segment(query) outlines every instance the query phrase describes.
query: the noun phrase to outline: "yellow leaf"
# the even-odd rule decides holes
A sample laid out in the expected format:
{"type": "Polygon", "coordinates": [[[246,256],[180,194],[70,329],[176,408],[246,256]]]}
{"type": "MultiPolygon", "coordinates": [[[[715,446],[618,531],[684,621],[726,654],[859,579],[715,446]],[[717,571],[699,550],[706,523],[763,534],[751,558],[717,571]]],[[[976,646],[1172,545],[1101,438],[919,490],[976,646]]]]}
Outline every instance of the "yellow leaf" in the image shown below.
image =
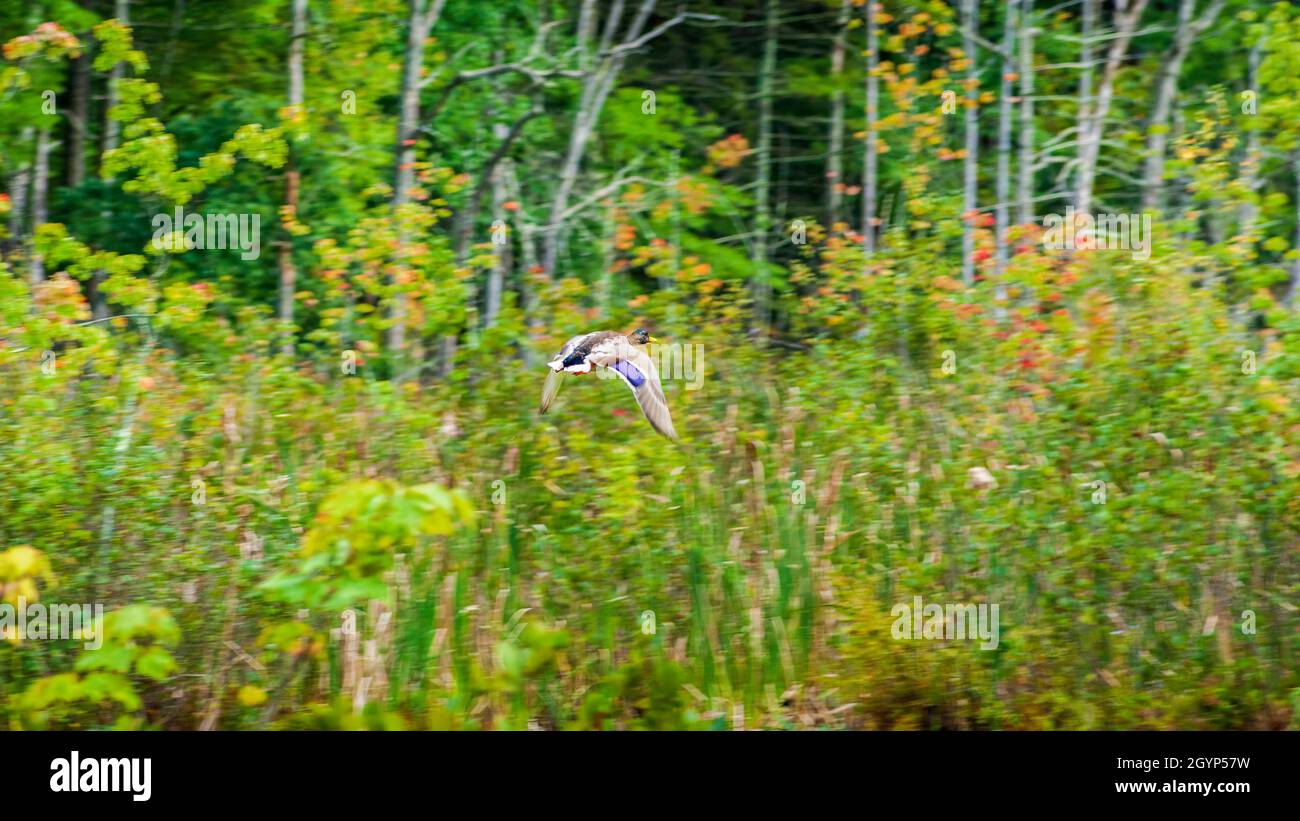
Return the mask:
{"type": "Polygon", "coordinates": [[[264,703],[267,699],[267,694],[265,690],[259,687],[252,685],[244,685],[238,692],[237,698],[241,705],[248,707],[254,707],[264,703]]]}

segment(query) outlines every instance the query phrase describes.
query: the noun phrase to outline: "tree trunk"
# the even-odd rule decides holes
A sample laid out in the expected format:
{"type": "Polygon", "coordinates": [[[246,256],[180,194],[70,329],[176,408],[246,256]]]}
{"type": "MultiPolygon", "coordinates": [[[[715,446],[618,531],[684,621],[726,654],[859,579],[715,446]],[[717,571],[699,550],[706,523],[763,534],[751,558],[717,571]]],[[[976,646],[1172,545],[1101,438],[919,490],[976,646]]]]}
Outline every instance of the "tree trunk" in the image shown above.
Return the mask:
{"type": "MultiPolygon", "coordinates": [[[[1243,182],[1250,194],[1243,203],[1241,210],[1241,233],[1250,236],[1254,235],[1259,212],[1256,198],[1260,189],[1260,175],[1262,160],[1262,153],[1259,128],[1251,128],[1246,135],[1246,156],[1242,166],[1243,182]]],[[[1247,88],[1257,95],[1259,88],[1258,74],[1261,60],[1263,37],[1256,37],[1248,56],[1247,88]]]]}
{"type": "MultiPolygon", "coordinates": [[[[118,85],[124,74],[124,63],[118,62],[111,67],[107,80],[102,141],[98,168],[103,175],[103,157],[120,145],[120,123],[111,117],[111,111],[119,102],[118,85]]],[[[87,289],[87,295],[91,304],[93,319],[107,319],[109,313],[107,301],[102,292],[101,287],[106,277],[106,272],[98,268],[91,276],[87,289]]],[[[124,26],[130,26],[130,0],[115,0],[114,17],[124,26]]],[[[100,213],[104,223],[112,230],[111,222],[113,215],[111,211],[106,210],[100,213]]],[[[111,178],[106,178],[106,182],[112,183],[111,178]]]]}
{"type": "MultiPolygon", "coordinates": [[[[519,279],[519,303],[525,324],[530,324],[534,314],[535,299],[529,278],[541,268],[537,254],[537,246],[536,242],[539,231],[525,209],[520,182],[514,164],[507,164],[502,168],[505,187],[509,198],[517,203],[518,209],[515,213],[515,219],[519,229],[520,268],[522,273],[519,279]]],[[[536,364],[536,356],[532,346],[524,346],[522,352],[525,364],[530,367],[536,364]]]]}
{"type": "Polygon", "coordinates": [[[1030,225],[1035,219],[1034,190],[1033,184],[1035,155],[1034,88],[1034,30],[1031,19],[1033,0],[1023,0],[1020,33],[1020,131],[1018,182],[1019,224],[1030,225]]]}
{"type": "MultiPolygon", "coordinates": [[[[306,33],[307,0],[292,0],[292,27],[288,58],[288,107],[295,112],[293,116],[300,116],[304,105],[304,84],[303,55],[306,33]]],[[[278,318],[286,327],[282,348],[283,354],[292,356],[294,349],[294,333],[289,327],[293,324],[297,273],[293,259],[292,235],[286,230],[281,238],[278,249],[279,289],[278,318]]],[[[293,149],[290,145],[284,178],[285,188],[285,206],[291,218],[296,219],[299,200],[299,173],[296,167],[293,149]]]]}
{"type": "Polygon", "coordinates": [[[1126,56],[1137,26],[1148,0],[1116,0],[1116,30],[1111,40],[1095,101],[1089,108],[1086,126],[1088,131],[1081,136],[1078,187],[1076,193],[1076,209],[1079,214],[1087,214],[1091,212],[1096,170],[1104,128],[1104,124],[1113,96],[1115,79],[1126,56]]]}
{"type": "MultiPolygon", "coordinates": [[[[454,225],[453,251],[458,265],[464,265],[468,261],[474,229],[481,207],[482,200],[494,183],[496,168],[506,161],[506,155],[529,121],[542,113],[543,109],[536,103],[533,109],[521,116],[509,129],[502,123],[493,124],[493,133],[496,140],[496,147],[493,152],[484,162],[478,173],[476,182],[467,200],[458,213],[454,225]]],[[[493,116],[493,109],[489,106],[484,108],[485,118],[490,120],[493,116]]]]}
{"type": "MultiPolygon", "coordinates": [[[[482,325],[488,328],[495,326],[500,310],[504,283],[511,266],[511,243],[514,237],[510,237],[504,244],[494,246],[494,258],[492,267],[488,273],[482,325]]],[[[505,204],[508,200],[506,184],[510,161],[506,159],[498,163],[491,171],[492,213],[496,219],[506,220],[505,204]]],[[[493,127],[499,140],[504,141],[508,131],[505,125],[498,123],[493,127]]]]}
{"type": "Polygon", "coordinates": [[[752,245],[751,258],[753,270],[754,327],[761,329],[767,326],[770,314],[769,307],[771,288],[769,278],[767,245],[771,228],[770,187],[773,85],[776,62],[778,22],[778,0],[766,0],[765,20],[766,24],[764,48],[758,79],[759,116],[756,163],[754,240],[752,245]]]}
{"type": "MultiPolygon", "coordinates": [[[[587,145],[594,131],[607,96],[616,82],[624,62],[628,48],[611,48],[623,11],[623,0],[614,0],[605,25],[598,54],[601,58],[585,80],[557,187],[552,199],[548,221],[544,227],[543,250],[541,263],[549,276],[554,277],[564,234],[563,216],[575,186],[587,145]]],[[[656,0],[644,0],[627,31],[622,46],[628,46],[639,39],[656,4],[656,0]]]]}
{"type": "MultiPolygon", "coordinates": [[[[1181,173],[1175,177],[1175,183],[1170,192],[1170,206],[1172,214],[1183,214],[1188,205],[1189,195],[1187,191],[1187,180],[1185,174],[1181,173]]],[[[1171,117],[1172,122],[1171,131],[1172,142],[1176,144],[1187,134],[1185,113],[1182,108],[1174,107],[1171,117]]],[[[1177,227],[1186,223],[1174,221],[1176,243],[1185,246],[1195,231],[1189,227],[1183,228],[1177,227]]]]}
{"type": "MultiPolygon", "coordinates": [[[[89,139],[89,116],[90,82],[92,59],[90,53],[84,53],[70,62],[70,100],[66,116],[64,143],[67,147],[66,154],[64,184],[70,188],[78,188],[84,184],[87,172],[86,156],[89,139]]],[[[91,308],[93,318],[103,318],[107,316],[106,302],[98,287],[98,278],[93,271],[84,284],[85,299],[91,308]]]]}
{"type": "MultiPolygon", "coordinates": [[[[1300,248],[1300,151],[1294,151],[1290,158],[1295,181],[1295,203],[1297,215],[1295,233],[1294,248],[1300,248]]],[[[1288,308],[1292,306],[1297,287],[1300,286],[1300,254],[1292,262],[1290,279],[1284,301],[1288,308]]]]}
{"type": "Polygon", "coordinates": [[[169,30],[167,44],[159,75],[165,77],[170,75],[174,64],[177,46],[186,11],[186,0],[174,0],[172,20],[169,30]]]}
{"type": "MultiPolygon", "coordinates": [[[[48,127],[43,127],[38,130],[34,167],[32,191],[32,231],[33,237],[39,227],[48,222],[49,157],[51,147],[48,127]]],[[[42,282],[46,277],[42,257],[33,250],[30,261],[30,279],[33,285],[42,282]]]]}
{"type": "MultiPolygon", "coordinates": [[[[4,245],[7,255],[16,249],[25,247],[27,243],[27,207],[31,184],[31,160],[23,159],[10,177],[8,192],[11,204],[9,223],[12,228],[11,236],[6,240],[4,245]]],[[[28,126],[21,130],[19,140],[21,146],[30,146],[34,138],[34,127],[28,126]]]]}
{"type": "Polygon", "coordinates": [[[1180,0],[1176,31],[1172,48],[1158,76],[1155,98],[1147,134],[1142,193],[1142,210],[1155,210],[1161,207],[1166,148],[1168,143],[1167,131],[1170,112],[1176,100],[1178,79],[1185,59],[1195,38],[1213,23],[1223,7],[1224,0],[1213,0],[1198,19],[1193,20],[1196,0],[1180,0]]]}
{"type": "Polygon", "coordinates": [[[1082,164],[1089,132],[1094,89],[1094,52],[1093,41],[1096,31],[1097,4],[1100,0],[1081,0],[1080,51],[1081,70],[1079,79],[1078,100],[1076,119],[1076,147],[1075,186],[1076,198],[1082,184],[1082,164]]]}
{"type": "MultiPolygon", "coordinates": [[[[445,0],[409,0],[406,43],[399,96],[399,113],[395,154],[393,205],[395,214],[410,200],[410,190],[414,184],[415,143],[419,120],[419,100],[425,41],[441,13],[445,0]]],[[[406,294],[399,290],[404,283],[392,282],[395,291],[390,302],[389,317],[392,323],[388,331],[388,347],[399,373],[406,347],[406,294]]],[[[404,229],[398,228],[398,257],[403,261],[409,237],[404,229]]]]}
{"type": "Polygon", "coordinates": [[[847,38],[847,28],[851,13],[852,0],[842,0],[830,54],[831,111],[826,168],[826,225],[829,229],[838,222],[842,203],[844,186],[843,173],[843,143],[845,94],[842,84],[847,38]]]}
{"type": "MultiPolygon", "coordinates": [[[[1076,137],[1077,151],[1081,156],[1083,142],[1088,131],[1089,113],[1092,103],[1094,71],[1093,62],[1094,58],[1093,43],[1096,25],[1096,5],[1099,0],[1081,0],[1080,45],[1080,62],[1081,68],[1077,95],[1078,99],[1076,118],[1076,137]]],[[[1078,186],[1078,169],[1076,165],[1076,191],[1078,186]]]]}
{"type": "MultiPolygon", "coordinates": [[[[1295,248],[1300,248],[1300,151],[1295,151],[1290,158],[1295,179],[1295,201],[1297,216],[1294,245],[1295,248]]],[[[1292,262],[1290,280],[1285,298],[1285,302],[1288,307],[1292,305],[1295,293],[1300,282],[1300,254],[1292,262]]]]}
{"type": "Polygon", "coordinates": [[[1011,189],[1010,162],[1012,147],[1012,87],[1014,66],[1013,59],[1019,0],[1006,0],[1004,11],[1004,29],[1002,43],[1002,58],[1000,84],[998,144],[997,152],[995,266],[1000,294],[1005,287],[1001,280],[1009,258],[1007,243],[1011,189]]]}
{"type": "Polygon", "coordinates": [[[875,230],[877,219],[876,207],[878,195],[878,151],[876,131],[879,113],[879,79],[876,75],[879,62],[879,33],[875,0],[867,0],[866,11],[867,44],[865,90],[865,118],[862,222],[864,261],[868,268],[876,249],[876,239],[875,230]]]}
{"type": "Polygon", "coordinates": [[[83,52],[80,56],[69,61],[69,103],[66,113],[64,143],[67,147],[64,171],[64,185],[75,189],[84,183],[86,172],[86,152],[90,67],[90,56],[83,52]]]}
{"type": "MultiPolygon", "coordinates": [[[[124,63],[118,62],[110,70],[107,87],[104,130],[102,142],[102,152],[106,153],[117,148],[120,143],[120,123],[108,114],[118,104],[119,98],[117,85],[124,75],[124,63]]],[[[114,17],[124,26],[130,26],[130,0],[115,0],[114,17]]]]}
{"type": "Polygon", "coordinates": [[[597,17],[596,0],[582,0],[577,30],[577,43],[580,51],[579,60],[579,66],[584,71],[590,71],[593,66],[596,55],[593,50],[593,42],[597,17]]]}
{"type": "Polygon", "coordinates": [[[977,204],[978,138],[978,85],[977,56],[975,40],[978,22],[978,0],[962,0],[963,38],[964,56],[968,62],[965,118],[965,155],[963,167],[963,192],[962,279],[968,286],[974,282],[974,228],[977,204]]]}
{"type": "MultiPolygon", "coordinates": [[[[453,248],[457,266],[462,268],[469,260],[473,232],[485,193],[490,189],[493,204],[491,212],[494,220],[499,219],[509,223],[503,204],[507,201],[502,170],[508,166],[507,154],[527,123],[544,111],[535,99],[534,106],[509,127],[502,123],[494,123],[492,129],[497,146],[480,169],[477,180],[466,203],[457,216],[454,226],[453,248]]],[[[494,245],[495,263],[488,273],[487,302],[484,307],[492,313],[490,317],[484,316],[481,324],[486,327],[494,323],[499,310],[503,274],[509,270],[510,258],[510,245],[513,241],[513,231],[504,245],[494,245]]],[[[448,336],[443,339],[441,374],[446,374],[456,351],[456,337],[448,336]]],[[[472,288],[469,300],[470,316],[474,316],[478,305],[478,295],[472,288]]],[[[491,106],[484,109],[485,118],[490,120],[494,117],[491,106]]],[[[475,318],[470,324],[474,327],[481,323],[475,318]]],[[[497,57],[498,64],[502,58],[499,53],[497,57]]]]}
{"type": "MultiPolygon", "coordinates": [[[[452,246],[457,267],[464,267],[468,262],[473,241],[473,237],[484,193],[488,186],[494,182],[492,163],[485,162],[476,176],[475,184],[464,204],[456,210],[453,225],[452,246]]],[[[490,123],[489,129],[499,146],[504,141],[505,130],[499,130],[495,120],[497,115],[495,101],[501,97],[500,83],[493,82],[493,92],[486,102],[481,113],[483,122],[490,123]]],[[[474,153],[478,155],[481,149],[480,132],[476,127],[474,153]]],[[[493,56],[493,64],[501,64],[505,58],[499,49],[493,56]]],[[[501,217],[494,208],[491,213],[494,219],[501,217]]]]}
{"type": "Polygon", "coordinates": [[[617,254],[617,207],[612,199],[605,209],[601,246],[602,254],[601,277],[598,295],[602,318],[609,319],[612,299],[613,281],[613,268],[617,254]]]}

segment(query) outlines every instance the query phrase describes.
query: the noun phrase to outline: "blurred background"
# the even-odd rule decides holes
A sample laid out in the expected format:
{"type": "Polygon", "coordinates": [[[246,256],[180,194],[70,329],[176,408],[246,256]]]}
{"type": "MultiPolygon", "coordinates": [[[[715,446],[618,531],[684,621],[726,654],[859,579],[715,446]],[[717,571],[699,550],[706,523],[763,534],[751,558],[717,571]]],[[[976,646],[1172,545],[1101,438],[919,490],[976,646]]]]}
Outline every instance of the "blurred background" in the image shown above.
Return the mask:
{"type": "Polygon", "coordinates": [[[319,729],[1286,729],[1300,722],[1297,628],[1300,326],[1290,301],[1300,274],[1300,8],[1235,0],[1104,0],[974,2],[535,0],[0,0],[0,599],[0,719],[8,728],[319,729]],[[572,378],[547,416],[536,414],[547,359],[577,333],[648,327],[670,354],[660,375],[681,443],[656,437],[619,381],[572,378]],[[997,646],[949,635],[900,637],[897,609],[923,602],[999,607],[997,646]],[[18,624],[19,603],[102,605],[100,646],[18,624]]]}

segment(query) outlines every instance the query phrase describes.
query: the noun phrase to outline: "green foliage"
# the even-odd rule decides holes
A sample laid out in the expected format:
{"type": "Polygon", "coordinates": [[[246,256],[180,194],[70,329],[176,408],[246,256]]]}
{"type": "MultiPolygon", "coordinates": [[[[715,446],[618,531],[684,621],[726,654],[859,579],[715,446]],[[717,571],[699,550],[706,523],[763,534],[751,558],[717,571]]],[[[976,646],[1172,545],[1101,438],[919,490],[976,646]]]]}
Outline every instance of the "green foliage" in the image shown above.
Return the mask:
{"type": "Polygon", "coordinates": [[[43,729],[53,726],[92,729],[120,710],[111,727],[117,729],[138,729],[144,725],[144,701],[139,691],[139,682],[164,682],[176,671],[177,664],[171,652],[180,642],[179,628],[168,610],[157,606],[131,605],[110,612],[93,627],[101,645],[78,655],[72,672],[43,677],[35,681],[15,699],[15,709],[24,728],[43,729]]]}
{"type": "Polygon", "coordinates": [[[392,568],[396,552],[413,548],[424,537],[451,534],[454,524],[472,522],[475,512],[464,494],[430,483],[404,488],[391,481],[366,480],[347,483],[335,489],[323,502],[311,529],[305,535],[296,570],[277,574],[260,586],[290,604],[335,610],[369,599],[383,597],[386,588],[384,574],[392,568]]]}
{"type": "Polygon", "coordinates": [[[340,698],[327,705],[323,704],[308,705],[302,713],[296,715],[285,725],[285,729],[333,731],[399,731],[409,728],[401,717],[385,710],[376,702],[369,703],[359,712],[354,711],[346,698],[340,698]]]}
{"type": "Polygon", "coordinates": [[[660,659],[644,658],[635,652],[633,658],[595,684],[584,700],[573,729],[636,729],[666,731],[721,729],[725,727],[722,717],[706,723],[690,705],[690,698],[684,686],[689,680],[685,671],[674,663],[660,659]],[[631,716],[626,721],[620,720],[625,716],[631,716]]]}

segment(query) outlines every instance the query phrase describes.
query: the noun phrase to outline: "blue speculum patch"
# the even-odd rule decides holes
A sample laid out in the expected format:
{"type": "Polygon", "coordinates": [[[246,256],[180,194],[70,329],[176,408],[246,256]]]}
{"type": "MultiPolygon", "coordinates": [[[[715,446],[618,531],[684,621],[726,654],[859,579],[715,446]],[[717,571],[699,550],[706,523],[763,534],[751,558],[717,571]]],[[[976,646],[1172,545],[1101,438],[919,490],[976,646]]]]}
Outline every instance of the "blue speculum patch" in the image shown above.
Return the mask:
{"type": "Polygon", "coordinates": [[[612,368],[623,375],[634,388],[639,388],[645,381],[645,375],[636,367],[626,360],[617,360],[612,368]]]}

